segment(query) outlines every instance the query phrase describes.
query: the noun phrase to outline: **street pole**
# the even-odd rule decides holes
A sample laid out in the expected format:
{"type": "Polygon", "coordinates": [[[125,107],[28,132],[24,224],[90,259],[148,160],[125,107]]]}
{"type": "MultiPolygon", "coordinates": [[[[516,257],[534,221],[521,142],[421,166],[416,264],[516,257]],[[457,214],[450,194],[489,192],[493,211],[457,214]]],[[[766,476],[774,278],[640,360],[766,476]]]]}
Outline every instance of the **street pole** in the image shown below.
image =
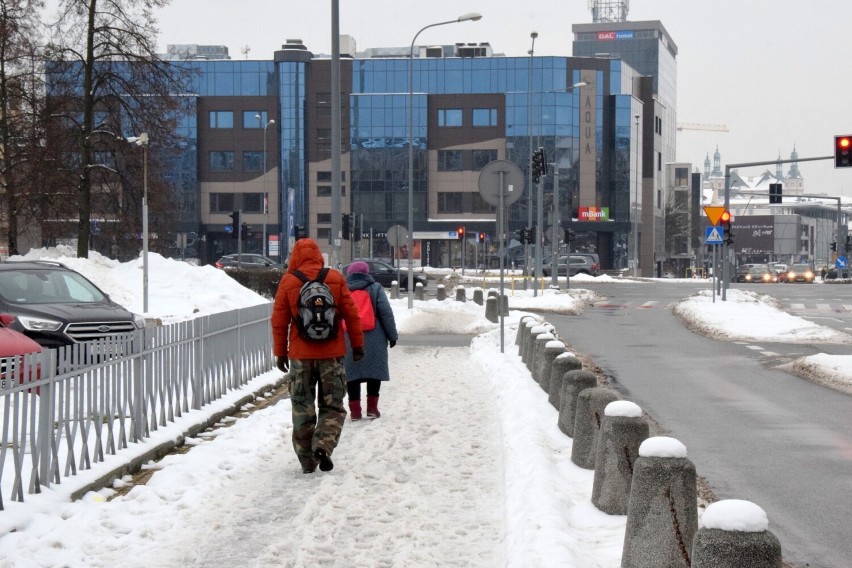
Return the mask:
{"type": "Polygon", "coordinates": [[[148,262],[149,242],[149,229],[148,192],[148,169],[147,165],[148,137],[147,133],[142,133],[139,137],[142,146],[143,154],[143,225],[142,229],[143,235],[143,313],[147,315],[149,306],[149,266],[148,262]]]}
{"type": "MultiPolygon", "coordinates": [[[[551,287],[555,289],[559,289],[558,274],[558,239],[559,217],[559,189],[558,191],[559,177],[556,168],[556,163],[553,163],[553,215],[551,221],[552,228],[551,239],[551,287]]],[[[570,251],[567,257],[566,275],[570,274],[570,251]]]]}
{"type": "Polygon", "coordinates": [[[339,15],[339,0],[332,0],[331,9],[332,60],[331,65],[331,164],[332,181],[331,218],[331,266],[337,268],[340,263],[341,229],[341,203],[342,199],[341,180],[341,151],[340,78],[339,15]]]}
{"type": "MultiPolygon", "coordinates": [[[[535,41],[538,36],[538,32],[534,31],[530,35],[532,40],[530,50],[528,51],[529,57],[528,84],[528,135],[529,140],[528,177],[528,187],[527,200],[528,218],[527,227],[533,227],[533,210],[532,189],[534,186],[532,180],[533,140],[532,111],[533,73],[534,49],[535,41]]],[[[529,241],[524,243],[524,260],[525,264],[523,273],[526,275],[532,275],[533,273],[530,269],[532,262],[529,245],[529,241]]],[[[525,287],[526,288],[527,279],[524,279],[525,287]]]]}
{"type": "MultiPolygon", "coordinates": [[[[263,241],[262,250],[264,256],[268,256],[267,218],[268,214],[267,164],[267,130],[268,126],[275,123],[274,119],[269,119],[263,127],[263,186],[264,190],[263,211],[263,241]]],[[[260,114],[256,115],[260,123],[262,120],[262,116],[260,114]]]]}
{"type": "Polygon", "coordinates": [[[454,20],[445,21],[432,24],[422,27],[414,36],[409,49],[408,106],[408,214],[408,237],[407,241],[408,247],[408,266],[407,305],[408,309],[413,309],[413,283],[414,279],[413,272],[413,260],[414,244],[413,240],[414,224],[414,132],[413,119],[414,115],[413,106],[414,97],[413,88],[413,55],[414,46],[418,36],[427,29],[438,26],[467,21],[477,21],[483,17],[478,13],[467,13],[454,20]]]}
{"type": "Polygon", "coordinates": [[[633,260],[633,269],[632,273],[634,277],[638,276],[639,256],[638,232],[639,218],[641,213],[641,209],[639,205],[640,179],[640,161],[639,144],[641,135],[639,130],[640,118],[640,114],[634,115],[636,130],[636,192],[633,210],[633,233],[632,242],[633,260]]]}

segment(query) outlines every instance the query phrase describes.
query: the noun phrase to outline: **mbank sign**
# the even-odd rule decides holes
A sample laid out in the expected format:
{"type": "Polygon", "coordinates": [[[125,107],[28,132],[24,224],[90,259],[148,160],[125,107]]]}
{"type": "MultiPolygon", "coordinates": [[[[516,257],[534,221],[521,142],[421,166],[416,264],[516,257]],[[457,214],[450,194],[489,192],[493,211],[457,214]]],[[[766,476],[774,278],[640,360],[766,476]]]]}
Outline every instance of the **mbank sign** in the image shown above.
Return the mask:
{"type": "Polygon", "coordinates": [[[609,207],[578,207],[578,221],[609,221],[609,207]]]}

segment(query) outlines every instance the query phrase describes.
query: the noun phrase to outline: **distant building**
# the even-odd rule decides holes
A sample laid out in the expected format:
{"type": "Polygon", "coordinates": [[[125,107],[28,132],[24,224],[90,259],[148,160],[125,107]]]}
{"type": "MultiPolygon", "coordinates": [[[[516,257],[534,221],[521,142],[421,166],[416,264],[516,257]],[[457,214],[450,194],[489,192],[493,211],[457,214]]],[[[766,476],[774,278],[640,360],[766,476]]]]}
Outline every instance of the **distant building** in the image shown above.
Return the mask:
{"type": "Polygon", "coordinates": [[[227,47],[223,45],[174,44],[169,44],[167,47],[167,52],[160,57],[167,60],[227,60],[231,59],[227,47]]]}

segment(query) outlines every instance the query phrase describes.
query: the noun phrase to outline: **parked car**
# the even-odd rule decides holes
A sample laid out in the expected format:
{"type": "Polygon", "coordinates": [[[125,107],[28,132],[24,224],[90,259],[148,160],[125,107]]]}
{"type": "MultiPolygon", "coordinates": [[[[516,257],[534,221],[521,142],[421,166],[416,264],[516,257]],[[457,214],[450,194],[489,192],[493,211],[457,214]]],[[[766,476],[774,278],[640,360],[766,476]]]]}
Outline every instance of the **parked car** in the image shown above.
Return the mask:
{"type": "Polygon", "coordinates": [[[144,326],[144,318],[129,311],[113,301],[101,290],[82,275],[58,262],[50,261],[0,261],[0,313],[9,313],[15,318],[8,326],[26,335],[44,348],[54,348],[97,339],[130,333],[144,326]]]}
{"type": "MultiPolygon", "coordinates": [[[[586,255],[579,255],[572,254],[569,261],[569,256],[558,256],[558,276],[585,274],[591,276],[599,276],[599,265],[594,260],[592,256],[586,255]]],[[[548,277],[552,275],[552,258],[548,257],[542,265],[542,274],[548,277]]]]}
{"type": "Polygon", "coordinates": [[[745,282],[750,283],[774,283],[778,282],[778,275],[770,265],[760,264],[756,264],[751,267],[745,277],[745,282]]]}
{"type": "Polygon", "coordinates": [[[15,318],[11,314],[5,313],[0,313],[0,382],[15,375],[14,374],[16,361],[16,357],[42,352],[42,347],[37,343],[25,335],[15,330],[10,327],[15,318]]]}
{"type": "MultiPolygon", "coordinates": [[[[407,267],[403,267],[398,270],[389,264],[371,259],[359,259],[369,265],[369,274],[384,287],[391,287],[393,281],[398,281],[400,290],[407,290],[408,286],[408,271],[407,267]]],[[[419,283],[425,287],[427,284],[427,278],[422,272],[414,271],[413,278],[415,287],[419,283]]],[[[341,271],[345,275],[350,264],[342,266],[341,271]]]]}
{"type": "Polygon", "coordinates": [[[794,264],[789,267],[784,282],[798,282],[813,283],[815,279],[815,273],[809,264],[794,264]]]}
{"type": "Polygon", "coordinates": [[[285,266],[264,255],[249,253],[243,253],[241,254],[230,254],[222,257],[214,263],[215,267],[220,269],[231,268],[259,269],[272,268],[283,269],[285,266]]]}

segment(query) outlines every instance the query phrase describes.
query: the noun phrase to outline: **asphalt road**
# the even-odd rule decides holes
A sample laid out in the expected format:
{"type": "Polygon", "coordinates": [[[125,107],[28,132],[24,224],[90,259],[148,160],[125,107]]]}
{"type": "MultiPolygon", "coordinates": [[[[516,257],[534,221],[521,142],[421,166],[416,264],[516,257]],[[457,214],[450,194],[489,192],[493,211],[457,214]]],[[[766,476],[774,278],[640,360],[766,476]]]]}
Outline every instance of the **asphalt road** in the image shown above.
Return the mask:
{"type": "MultiPolygon", "coordinates": [[[[748,344],[712,340],[687,331],[672,313],[671,305],[706,284],[582,285],[599,293],[602,299],[579,316],[545,315],[574,349],[592,357],[623,397],[635,401],[658,421],[664,432],[684,442],[700,476],[705,477],[719,499],[735,498],[751,500],[767,511],[771,530],[780,538],[785,560],[794,565],[824,568],[852,567],[852,541],[849,537],[852,505],[852,397],[812,383],[777,369],[776,365],[794,357],[821,351],[820,346],[748,344]]],[[[760,291],[770,294],[821,294],[835,287],[818,285],[809,289],[787,290],[791,285],[770,285],[760,291]]]]}

